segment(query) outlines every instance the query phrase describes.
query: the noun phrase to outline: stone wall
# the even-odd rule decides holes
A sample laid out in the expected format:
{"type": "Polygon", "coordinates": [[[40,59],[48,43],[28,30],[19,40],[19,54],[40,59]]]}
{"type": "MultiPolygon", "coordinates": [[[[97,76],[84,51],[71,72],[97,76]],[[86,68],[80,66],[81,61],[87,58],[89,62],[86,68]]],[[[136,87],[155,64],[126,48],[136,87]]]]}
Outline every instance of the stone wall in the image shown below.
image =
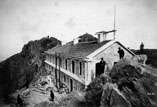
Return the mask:
{"type": "Polygon", "coordinates": [[[123,49],[125,54],[124,57],[125,58],[130,59],[134,56],[129,52],[122,46],[118,43],[117,42],[113,44],[105,49],[94,57],[93,56],[93,61],[88,63],[88,72],[90,76],[88,77],[90,77],[89,81],[91,81],[95,78],[96,68],[96,63],[100,62],[101,58],[103,58],[106,63],[105,70],[106,71],[107,71],[111,70],[115,62],[117,62],[121,59],[119,59],[118,49],[120,46],[122,50],[123,49]]]}
{"type": "Polygon", "coordinates": [[[104,59],[106,62],[110,70],[113,66],[114,64],[114,62],[118,62],[119,60],[118,48],[121,47],[121,49],[123,49],[125,54],[124,57],[125,58],[129,59],[134,55],[131,54],[124,48],[119,44],[118,43],[114,43],[114,44],[110,46],[100,53],[94,57],[94,61],[97,62],[98,62],[102,59],[100,58],[104,58],[104,59]]]}

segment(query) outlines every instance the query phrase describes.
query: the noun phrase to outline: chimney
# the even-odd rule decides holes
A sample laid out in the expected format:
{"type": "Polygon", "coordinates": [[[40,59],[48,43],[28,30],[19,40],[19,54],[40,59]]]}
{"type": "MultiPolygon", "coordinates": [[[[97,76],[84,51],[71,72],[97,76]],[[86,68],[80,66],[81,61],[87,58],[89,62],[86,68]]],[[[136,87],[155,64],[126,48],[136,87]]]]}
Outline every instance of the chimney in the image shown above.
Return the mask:
{"type": "Polygon", "coordinates": [[[96,33],[97,36],[98,34],[98,41],[99,43],[104,41],[109,40],[115,39],[115,35],[116,30],[113,30],[109,31],[101,31],[96,33]],[[115,34],[112,36],[113,35],[106,36],[110,33],[111,33],[115,34]]]}
{"type": "Polygon", "coordinates": [[[107,40],[106,34],[100,33],[96,34],[98,35],[98,43],[100,43],[106,40],[107,40]]]}
{"type": "Polygon", "coordinates": [[[80,38],[75,38],[74,37],[73,42],[74,45],[78,43],[80,38]]]}

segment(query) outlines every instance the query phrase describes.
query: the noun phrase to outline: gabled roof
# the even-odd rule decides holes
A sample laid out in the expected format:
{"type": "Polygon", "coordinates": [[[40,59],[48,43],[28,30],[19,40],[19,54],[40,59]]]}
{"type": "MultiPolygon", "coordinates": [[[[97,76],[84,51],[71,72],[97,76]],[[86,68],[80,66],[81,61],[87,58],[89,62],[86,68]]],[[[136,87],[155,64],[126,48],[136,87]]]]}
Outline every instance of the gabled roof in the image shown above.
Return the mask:
{"type": "Polygon", "coordinates": [[[124,46],[119,42],[114,40],[113,40],[109,42],[99,48],[92,53],[87,56],[86,58],[90,59],[91,58],[95,56],[101,52],[108,47],[115,43],[118,43],[120,45],[133,56],[135,55],[133,52],[124,46]]]}
{"type": "Polygon", "coordinates": [[[46,53],[51,54],[56,54],[54,53],[61,54],[59,55],[64,57],[71,58],[86,58],[86,56],[87,56],[98,49],[99,48],[111,41],[112,40],[106,40],[108,41],[104,41],[100,43],[94,42],[84,42],[73,45],[74,44],[70,45],[65,45],[57,46],[47,51],[46,52],[46,53]]]}
{"type": "Polygon", "coordinates": [[[96,42],[83,42],[73,45],[75,44],[69,44],[57,46],[53,48],[48,50],[48,51],[45,52],[49,54],[54,54],[55,56],[55,54],[59,55],[59,53],[61,57],[72,58],[81,59],[88,58],[88,59],[94,56],[105,49],[111,45],[116,42],[117,43],[123,47],[125,49],[131,54],[134,56],[135,54],[130,50],[125,47],[120,43],[118,41],[112,40],[106,40],[108,41],[104,41],[100,43],[96,42]]]}

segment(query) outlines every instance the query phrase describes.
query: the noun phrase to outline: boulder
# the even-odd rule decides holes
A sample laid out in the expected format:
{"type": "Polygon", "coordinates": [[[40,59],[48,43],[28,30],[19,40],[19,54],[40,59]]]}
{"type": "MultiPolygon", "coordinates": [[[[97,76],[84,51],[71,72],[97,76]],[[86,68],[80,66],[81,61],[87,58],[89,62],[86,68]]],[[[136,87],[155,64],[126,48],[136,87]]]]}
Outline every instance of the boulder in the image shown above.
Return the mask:
{"type": "Polygon", "coordinates": [[[101,107],[131,107],[131,104],[130,103],[125,97],[118,89],[116,84],[114,84],[107,82],[103,87],[103,91],[101,99],[101,107]]]}
{"type": "Polygon", "coordinates": [[[111,71],[110,74],[111,77],[113,82],[117,84],[119,90],[125,97],[130,103],[133,107],[140,107],[157,106],[157,86],[156,87],[157,80],[157,76],[155,71],[157,71],[157,70],[149,67],[150,66],[144,65],[142,64],[137,61],[130,59],[132,60],[125,61],[127,60],[123,61],[123,60],[116,64],[111,71]],[[127,62],[129,63],[126,63],[127,62]]]}
{"type": "Polygon", "coordinates": [[[92,82],[89,85],[86,90],[86,94],[85,97],[87,101],[92,103],[97,106],[106,107],[152,107],[156,107],[157,105],[157,69],[153,68],[149,67],[151,66],[144,65],[135,60],[132,60],[124,59],[117,62],[111,71],[110,70],[109,76],[101,76],[97,78],[92,82]]]}
{"type": "Polygon", "coordinates": [[[137,55],[133,56],[131,60],[133,60],[140,63],[145,65],[148,58],[147,59],[147,55],[143,54],[139,55],[137,55]]]}
{"type": "Polygon", "coordinates": [[[100,106],[100,103],[103,90],[103,85],[107,82],[111,82],[111,78],[106,74],[102,74],[101,76],[100,74],[100,77],[94,79],[94,81],[89,84],[86,90],[85,98],[88,103],[92,103],[97,106],[100,106]]]}

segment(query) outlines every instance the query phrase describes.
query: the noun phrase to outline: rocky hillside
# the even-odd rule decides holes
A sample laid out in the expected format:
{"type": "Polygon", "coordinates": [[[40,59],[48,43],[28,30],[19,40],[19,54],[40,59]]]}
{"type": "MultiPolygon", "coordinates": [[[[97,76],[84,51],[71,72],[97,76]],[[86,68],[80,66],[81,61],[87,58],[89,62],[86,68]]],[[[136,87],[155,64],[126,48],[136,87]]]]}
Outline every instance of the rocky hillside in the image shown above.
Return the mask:
{"type": "Polygon", "coordinates": [[[6,60],[0,63],[0,97],[2,97],[6,99],[6,100],[8,99],[8,95],[16,90],[26,86],[27,88],[28,86],[28,85],[32,80],[34,76],[38,73],[43,74],[44,70],[44,58],[45,60],[44,51],[45,51],[57,45],[62,43],[58,40],[52,37],[44,37],[43,39],[28,42],[23,48],[21,52],[12,56],[6,60]]]}
{"type": "Polygon", "coordinates": [[[157,69],[151,68],[150,66],[144,65],[141,64],[132,60],[129,60],[123,59],[115,65],[108,75],[103,74],[98,78],[97,78],[92,82],[91,82],[86,91],[86,93],[85,97],[88,103],[96,106],[107,107],[157,107],[157,69]]]}
{"type": "MultiPolygon", "coordinates": [[[[144,49],[142,53],[143,54],[147,55],[148,59],[146,63],[152,66],[157,68],[157,49],[144,49]]],[[[140,50],[134,50],[132,49],[133,52],[138,55],[139,54],[141,54],[140,50]]]]}
{"type": "MultiPolygon", "coordinates": [[[[45,51],[61,43],[60,41],[52,37],[49,38],[49,36],[47,37],[45,37],[39,40],[31,41],[24,45],[22,51],[12,56],[6,60],[2,62],[0,62],[0,97],[2,97],[6,99],[6,102],[9,98],[7,97],[9,97],[8,95],[18,89],[20,89],[24,87],[28,87],[29,83],[35,78],[39,78],[35,76],[45,75],[44,74],[45,69],[44,66],[44,58],[45,60],[44,51],[45,51]]],[[[80,42],[93,41],[97,41],[97,38],[96,38],[91,35],[87,33],[85,34],[80,36],[80,42]]]]}
{"type": "Polygon", "coordinates": [[[157,69],[155,69],[147,65],[144,65],[132,59],[130,60],[124,59],[115,64],[115,65],[111,71],[107,74],[103,74],[99,77],[95,78],[88,86],[84,91],[80,92],[78,91],[69,93],[63,92],[61,90],[58,92],[54,84],[54,77],[50,75],[51,76],[46,76],[39,79],[35,84],[31,84],[29,88],[29,89],[17,91],[14,95],[16,99],[17,94],[21,93],[20,94],[24,100],[25,104],[26,102],[27,107],[157,107],[157,73],[157,69]],[[50,90],[53,90],[55,96],[54,101],[55,102],[50,101],[50,90]],[[47,84],[43,85],[44,80],[47,84]]]}

